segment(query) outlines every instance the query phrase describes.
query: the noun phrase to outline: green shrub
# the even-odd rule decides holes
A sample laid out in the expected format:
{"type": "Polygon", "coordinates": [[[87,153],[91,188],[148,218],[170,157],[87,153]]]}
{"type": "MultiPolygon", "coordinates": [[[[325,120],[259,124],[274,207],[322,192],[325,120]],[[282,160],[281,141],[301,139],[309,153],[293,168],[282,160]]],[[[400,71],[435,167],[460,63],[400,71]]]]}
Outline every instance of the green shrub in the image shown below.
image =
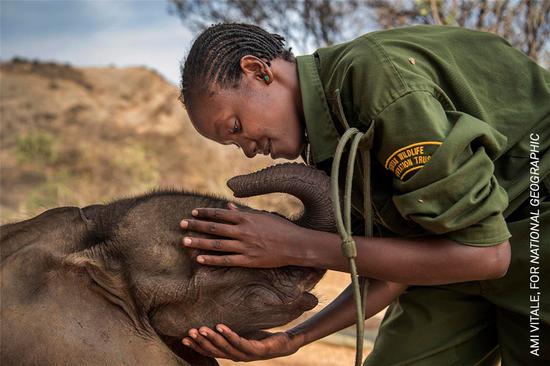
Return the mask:
{"type": "Polygon", "coordinates": [[[15,153],[20,163],[33,162],[45,164],[50,164],[55,163],[58,159],[59,155],[56,149],[54,137],[46,132],[40,131],[36,131],[25,135],[18,136],[16,142],[15,153]]]}

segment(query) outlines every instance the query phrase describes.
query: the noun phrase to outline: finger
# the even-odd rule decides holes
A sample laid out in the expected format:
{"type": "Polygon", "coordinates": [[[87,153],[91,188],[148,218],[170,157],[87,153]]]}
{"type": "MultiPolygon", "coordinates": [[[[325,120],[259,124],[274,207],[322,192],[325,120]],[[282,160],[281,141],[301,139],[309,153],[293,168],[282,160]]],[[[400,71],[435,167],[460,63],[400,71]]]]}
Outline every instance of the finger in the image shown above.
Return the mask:
{"type": "Polygon", "coordinates": [[[192,211],[192,216],[202,219],[211,219],[217,221],[223,221],[236,224],[241,222],[241,215],[238,211],[218,208],[197,208],[192,211]]]}
{"type": "Polygon", "coordinates": [[[214,357],[208,352],[207,352],[201,348],[198,344],[194,342],[194,340],[188,337],[187,337],[183,339],[182,342],[183,345],[191,348],[198,353],[204,356],[209,357],[214,357]]]}
{"type": "Polygon", "coordinates": [[[219,323],[216,327],[216,330],[223,335],[223,336],[227,341],[230,344],[235,348],[247,354],[254,355],[260,355],[263,350],[259,349],[257,344],[252,346],[252,343],[248,340],[239,336],[238,334],[234,332],[227,326],[219,323]]]}
{"type": "Polygon", "coordinates": [[[231,202],[229,202],[228,205],[229,210],[234,211],[240,211],[240,209],[235,203],[231,202]]]}
{"type": "Polygon", "coordinates": [[[212,357],[219,358],[227,358],[231,356],[225,354],[222,350],[219,349],[211,343],[205,331],[201,330],[193,341],[197,344],[197,346],[212,357]]]}
{"type": "Polygon", "coordinates": [[[180,222],[181,227],[186,230],[200,232],[218,236],[235,237],[237,233],[234,225],[230,224],[217,223],[215,222],[198,220],[190,219],[185,219],[180,222]]]}
{"type": "Polygon", "coordinates": [[[249,359],[248,355],[247,355],[234,347],[220,334],[206,327],[202,327],[200,330],[200,333],[209,340],[212,345],[220,352],[224,355],[221,357],[229,358],[233,360],[245,361],[249,359]]]}
{"type": "Polygon", "coordinates": [[[223,266],[234,267],[238,266],[243,267],[251,267],[250,263],[251,263],[247,256],[241,254],[233,255],[208,255],[200,254],[196,259],[200,264],[216,266],[223,266]]]}
{"type": "Polygon", "coordinates": [[[189,344],[189,346],[195,350],[203,355],[210,357],[219,357],[213,353],[211,349],[204,347],[204,337],[200,334],[198,329],[193,328],[188,331],[189,337],[184,338],[181,342],[185,345],[189,344]]]}
{"type": "Polygon", "coordinates": [[[183,245],[187,247],[205,250],[215,251],[219,251],[237,253],[242,253],[245,249],[243,244],[239,241],[234,240],[212,239],[201,238],[193,237],[183,237],[183,245]]]}

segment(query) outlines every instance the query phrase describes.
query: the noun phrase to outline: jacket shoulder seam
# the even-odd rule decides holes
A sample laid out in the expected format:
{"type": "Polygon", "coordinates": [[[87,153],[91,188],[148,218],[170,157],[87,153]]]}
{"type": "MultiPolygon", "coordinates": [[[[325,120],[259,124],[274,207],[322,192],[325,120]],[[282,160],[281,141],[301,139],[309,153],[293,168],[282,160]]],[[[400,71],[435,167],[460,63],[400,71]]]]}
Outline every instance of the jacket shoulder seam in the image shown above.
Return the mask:
{"type": "Polygon", "coordinates": [[[390,65],[395,75],[398,79],[403,89],[406,90],[409,88],[403,77],[399,71],[397,69],[394,63],[384,49],[380,43],[373,37],[363,37],[364,41],[368,43],[371,42],[380,54],[384,61],[390,65]]]}

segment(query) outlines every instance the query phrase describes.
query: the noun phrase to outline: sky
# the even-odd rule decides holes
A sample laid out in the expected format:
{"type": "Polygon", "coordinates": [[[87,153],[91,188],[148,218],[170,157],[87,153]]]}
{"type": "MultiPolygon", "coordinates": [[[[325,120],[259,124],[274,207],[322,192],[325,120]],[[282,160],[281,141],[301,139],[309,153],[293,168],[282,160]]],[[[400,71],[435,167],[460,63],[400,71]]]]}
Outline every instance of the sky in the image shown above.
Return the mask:
{"type": "Polygon", "coordinates": [[[166,79],[175,84],[179,83],[179,65],[190,48],[194,35],[185,27],[177,16],[169,14],[167,0],[0,0],[0,59],[8,60],[15,56],[27,58],[68,63],[77,66],[94,66],[115,65],[120,67],[143,65],[159,71],[166,79]]]}

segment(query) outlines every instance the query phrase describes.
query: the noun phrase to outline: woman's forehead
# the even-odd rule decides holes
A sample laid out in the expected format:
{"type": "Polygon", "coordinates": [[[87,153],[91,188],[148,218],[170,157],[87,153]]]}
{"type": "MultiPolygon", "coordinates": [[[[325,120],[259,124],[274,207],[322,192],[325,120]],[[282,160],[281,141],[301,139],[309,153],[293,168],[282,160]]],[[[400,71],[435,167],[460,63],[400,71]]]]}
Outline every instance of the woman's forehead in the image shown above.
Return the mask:
{"type": "Polygon", "coordinates": [[[231,110],[225,104],[211,103],[200,103],[200,102],[192,106],[194,107],[187,111],[191,121],[196,130],[202,135],[208,138],[217,138],[221,137],[224,128],[233,114],[231,110]]]}

